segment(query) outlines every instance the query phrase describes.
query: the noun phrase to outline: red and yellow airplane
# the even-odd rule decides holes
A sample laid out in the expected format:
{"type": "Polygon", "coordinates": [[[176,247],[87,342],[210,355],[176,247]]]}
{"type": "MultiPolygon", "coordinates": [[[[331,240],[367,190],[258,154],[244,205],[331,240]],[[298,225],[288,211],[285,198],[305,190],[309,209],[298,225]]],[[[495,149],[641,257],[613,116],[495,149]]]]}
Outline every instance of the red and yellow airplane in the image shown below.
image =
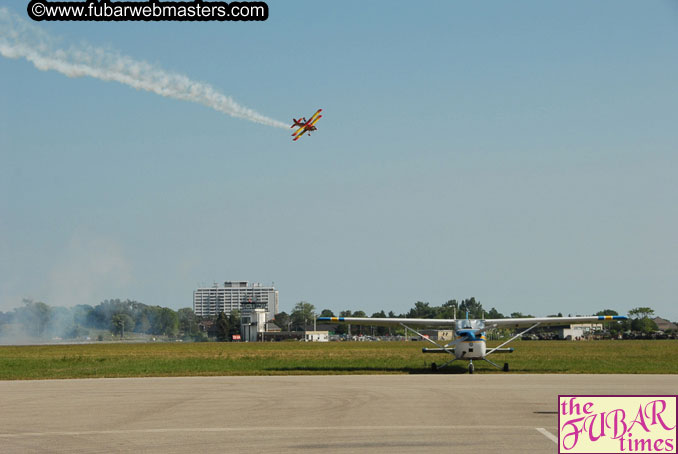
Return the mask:
{"type": "Polygon", "coordinates": [[[307,121],[305,117],[302,117],[298,120],[293,118],[293,125],[290,127],[293,128],[297,127],[300,128],[291,135],[294,137],[293,141],[298,140],[304,133],[317,130],[315,123],[322,117],[321,113],[323,109],[318,109],[307,121]]]}

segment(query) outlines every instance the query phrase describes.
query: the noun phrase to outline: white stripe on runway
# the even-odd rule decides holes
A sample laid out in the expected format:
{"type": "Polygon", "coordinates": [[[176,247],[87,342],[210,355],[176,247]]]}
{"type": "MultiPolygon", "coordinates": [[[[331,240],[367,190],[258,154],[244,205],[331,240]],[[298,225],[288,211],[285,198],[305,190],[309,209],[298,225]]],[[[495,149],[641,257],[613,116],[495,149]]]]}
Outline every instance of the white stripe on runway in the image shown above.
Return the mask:
{"type": "Polygon", "coordinates": [[[555,443],[558,444],[558,440],[556,436],[555,436],[544,428],[536,428],[536,430],[543,434],[546,437],[555,443]]]}
{"type": "Polygon", "coordinates": [[[150,433],[187,433],[227,432],[272,431],[326,431],[326,433],[342,431],[394,430],[398,431],[409,430],[419,431],[426,430],[432,431],[451,430],[480,430],[484,432],[488,430],[530,430],[534,427],[505,425],[495,426],[479,425],[469,426],[464,425],[446,426],[418,426],[409,425],[405,426],[339,426],[317,427],[306,426],[294,427],[262,427],[258,426],[240,427],[186,428],[127,429],[111,430],[76,431],[31,432],[17,433],[0,433],[0,439],[51,436],[72,436],[105,435],[141,434],[150,433]]]}

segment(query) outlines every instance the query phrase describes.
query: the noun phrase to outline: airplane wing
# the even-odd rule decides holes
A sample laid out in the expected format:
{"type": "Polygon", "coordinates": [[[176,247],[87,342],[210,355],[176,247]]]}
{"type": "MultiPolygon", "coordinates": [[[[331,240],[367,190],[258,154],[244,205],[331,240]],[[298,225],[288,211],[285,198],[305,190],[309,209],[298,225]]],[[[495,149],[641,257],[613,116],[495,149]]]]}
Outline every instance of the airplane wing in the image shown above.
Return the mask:
{"type": "Polygon", "coordinates": [[[307,132],[307,128],[306,130],[303,126],[301,132],[296,135],[296,137],[292,140],[294,141],[298,140],[303,134],[307,132]]]}
{"type": "Polygon", "coordinates": [[[410,326],[455,326],[455,319],[423,319],[401,318],[379,318],[357,317],[318,317],[317,322],[334,323],[342,323],[356,325],[387,326],[396,326],[403,324],[410,326]]]}
{"type": "Polygon", "coordinates": [[[298,134],[303,130],[305,129],[306,124],[303,125],[296,131],[292,133],[292,136],[296,136],[298,134]]]}
{"type": "Polygon", "coordinates": [[[322,112],[322,109],[318,109],[309,119],[307,123],[307,124],[311,124],[315,118],[316,117],[322,112]]]}
{"type": "MultiPolygon", "coordinates": [[[[552,326],[582,323],[599,323],[604,321],[621,320],[626,320],[627,316],[579,316],[575,317],[553,317],[531,318],[484,319],[486,328],[502,327],[513,328],[528,327],[537,323],[541,326],[552,326]]],[[[401,318],[378,318],[356,317],[318,317],[317,322],[334,323],[341,323],[357,325],[386,326],[397,326],[401,324],[412,326],[454,327],[457,320],[453,319],[423,319],[401,318]]]]}
{"type": "Polygon", "coordinates": [[[554,317],[532,318],[517,318],[495,319],[488,319],[484,320],[487,328],[496,327],[518,328],[530,326],[538,323],[542,326],[551,326],[575,324],[586,323],[598,323],[606,321],[621,320],[626,320],[627,316],[576,316],[574,317],[554,317]]]}
{"type": "Polygon", "coordinates": [[[309,126],[313,126],[321,117],[322,119],[322,115],[317,116],[313,121],[312,119],[312,121],[309,125],[309,126]]]}

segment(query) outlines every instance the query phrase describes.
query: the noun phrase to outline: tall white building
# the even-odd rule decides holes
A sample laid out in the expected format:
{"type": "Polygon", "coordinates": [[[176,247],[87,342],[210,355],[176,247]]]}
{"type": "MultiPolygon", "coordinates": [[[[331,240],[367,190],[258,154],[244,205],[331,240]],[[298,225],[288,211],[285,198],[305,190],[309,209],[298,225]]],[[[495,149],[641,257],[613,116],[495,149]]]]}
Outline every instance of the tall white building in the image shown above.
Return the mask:
{"type": "Polygon", "coordinates": [[[250,302],[266,304],[266,321],[273,319],[275,314],[279,312],[278,305],[278,291],[272,286],[263,286],[258,283],[254,283],[250,284],[246,281],[227,281],[222,288],[215,283],[212,287],[200,288],[196,289],[193,293],[193,309],[196,315],[201,316],[217,315],[221,312],[225,312],[228,316],[234,310],[241,310],[241,304],[250,302]]]}

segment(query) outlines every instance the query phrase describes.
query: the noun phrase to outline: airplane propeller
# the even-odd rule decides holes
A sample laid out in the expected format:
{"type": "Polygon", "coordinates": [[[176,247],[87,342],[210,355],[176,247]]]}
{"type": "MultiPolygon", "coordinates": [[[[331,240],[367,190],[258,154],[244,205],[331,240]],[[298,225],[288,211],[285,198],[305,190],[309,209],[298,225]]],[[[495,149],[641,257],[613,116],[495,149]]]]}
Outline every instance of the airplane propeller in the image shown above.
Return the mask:
{"type": "Polygon", "coordinates": [[[464,337],[460,336],[461,337],[458,337],[453,341],[443,346],[446,348],[452,348],[456,346],[459,343],[467,339],[466,338],[464,335],[464,337]]]}

